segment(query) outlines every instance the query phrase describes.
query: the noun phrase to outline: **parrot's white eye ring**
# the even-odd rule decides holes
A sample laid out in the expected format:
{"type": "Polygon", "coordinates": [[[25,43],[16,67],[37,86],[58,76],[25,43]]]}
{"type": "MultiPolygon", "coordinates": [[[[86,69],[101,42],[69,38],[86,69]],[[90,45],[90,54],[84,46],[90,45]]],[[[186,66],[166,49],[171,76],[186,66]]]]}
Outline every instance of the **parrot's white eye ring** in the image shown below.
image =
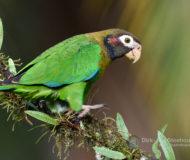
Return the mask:
{"type": "Polygon", "coordinates": [[[128,35],[123,35],[119,37],[120,41],[122,42],[124,46],[130,47],[133,43],[133,41],[134,41],[132,37],[128,35]]]}

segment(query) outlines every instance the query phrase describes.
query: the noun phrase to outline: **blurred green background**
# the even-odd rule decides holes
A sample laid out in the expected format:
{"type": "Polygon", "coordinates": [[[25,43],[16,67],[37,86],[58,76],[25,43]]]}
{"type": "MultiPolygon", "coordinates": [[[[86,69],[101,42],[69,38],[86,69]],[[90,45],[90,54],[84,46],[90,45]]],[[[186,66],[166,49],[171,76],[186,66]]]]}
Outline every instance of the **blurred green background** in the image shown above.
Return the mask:
{"type": "MultiPolygon", "coordinates": [[[[104,110],[109,115],[115,117],[116,112],[120,112],[123,116],[131,133],[141,138],[155,138],[158,130],[166,123],[168,124],[166,136],[172,138],[190,138],[190,129],[189,125],[190,117],[190,70],[190,19],[190,0],[76,0],[58,0],[54,1],[48,0],[35,0],[31,1],[27,0],[0,0],[0,15],[4,24],[4,35],[3,52],[15,59],[21,58],[24,64],[30,61],[46,49],[55,44],[67,38],[77,34],[96,31],[116,27],[125,29],[135,34],[141,40],[143,47],[142,59],[134,65],[130,64],[125,58],[113,62],[104,75],[95,85],[92,92],[93,98],[91,103],[103,103],[108,104],[108,109],[104,110]]],[[[52,154],[52,146],[53,142],[48,143],[47,139],[43,139],[38,145],[33,144],[40,135],[41,131],[37,130],[32,132],[26,132],[31,127],[25,122],[17,126],[15,132],[11,131],[12,121],[6,122],[8,115],[5,110],[0,109],[0,159],[7,160],[50,160],[57,159],[56,154],[52,154]]],[[[95,159],[93,153],[87,153],[82,150],[73,149],[69,160],[95,159]]],[[[174,147],[176,158],[182,160],[189,159],[189,147],[174,147]]],[[[145,143],[141,142],[140,144],[146,152],[151,152],[151,147],[152,143],[145,143]]]]}

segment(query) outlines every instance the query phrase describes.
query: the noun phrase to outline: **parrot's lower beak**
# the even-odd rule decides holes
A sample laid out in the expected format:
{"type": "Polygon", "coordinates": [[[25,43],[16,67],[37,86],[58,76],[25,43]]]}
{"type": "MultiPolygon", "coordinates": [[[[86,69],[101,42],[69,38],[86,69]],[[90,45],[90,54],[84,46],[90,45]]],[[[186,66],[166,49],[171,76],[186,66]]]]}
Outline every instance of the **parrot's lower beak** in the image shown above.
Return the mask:
{"type": "Polygon", "coordinates": [[[126,57],[133,61],[133,63],[135,63],[140,59],[141,53],[141,46],[139,46],[135,48],[129,52],[125,54],[126,57]]]}

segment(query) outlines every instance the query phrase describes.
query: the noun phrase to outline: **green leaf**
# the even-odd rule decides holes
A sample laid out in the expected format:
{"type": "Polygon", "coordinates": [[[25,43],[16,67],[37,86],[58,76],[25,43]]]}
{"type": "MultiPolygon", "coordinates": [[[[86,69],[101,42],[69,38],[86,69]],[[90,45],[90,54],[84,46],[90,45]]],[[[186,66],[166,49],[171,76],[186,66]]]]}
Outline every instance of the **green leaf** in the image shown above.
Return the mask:
{"type": "Polygon", "coordinates": [[[161,133],[163,133],[163,135],[167,127],[167,125],[166,123],[162,129],[161,128],[161,133]]]}
{"type": "Polygon", "coordinates": [[[29,110],[25,111],[25,113],[37,119],[47,123],[50,124],[54,125],[58,125],[58,122],[54,119],[48,115],[44,113],[38,111],[34,111],[29,110]]]}
{"type": "MultiPolygon", "coordinates": [[[[160,159],[161,155],[161,153],[159,149],[158,148],[159,142],[157,137],[157,140],[153,143],[152,148],[152,150],[154,154],[157,159],[160,159]]],[[[161,128],[161,133],[164,133],[167,127],[167,125],[166,123],[162,129],[161,128]]]]}
{"type": "Polygon", "coordinates": [[[13,74],[14,75],[16,75],[17,71],[16,73],[16,68],[14,62],[10,57],[8,60],[9,72],[13,74]]]}
{"type": "Polygon", "coordinates": [[[116,121],[116,125],[118,130],[121,135],[125,140],[129,140],[129,135],[130,135],[124,121],[122,117],[118,112],[117,114],[116,121]]]}
{"type": "Polygon", "coordinates": [[[34,103],[28,102],[24,102],[21,104],[25,104],[29,106],[38,111],[39,111],[38,107],[33,104],[34,103]]]}
{"type": "Polygon", "coordinates": [[[82,121],[80,121],[80,127],[82,130],[86,130],[85,129],[84,125],[82,121]]]}
{"type": "Polygon", "coordinates": [[[3,26],[1,18],[0,19],[0,48],[1,50],[3,39],[3,26]]]}
{"type": "Polygon", "coordinates": [[[168,140],[163,134],[162,132],[158,131],[158,139],[160,143],[162,149],[164,153],[166,160],[175,160],[175,157],[174,152],[171,145],[168,140]]]}
{"type": "Polygon", "coordinates": [[[94,150],[100,154],[106,157],[114,159],[125,159],[126,157],[123,153],[116,151],[111,150],[105,147],[98,147],[96,146],[92,148],[94,149],[94,150]]]}

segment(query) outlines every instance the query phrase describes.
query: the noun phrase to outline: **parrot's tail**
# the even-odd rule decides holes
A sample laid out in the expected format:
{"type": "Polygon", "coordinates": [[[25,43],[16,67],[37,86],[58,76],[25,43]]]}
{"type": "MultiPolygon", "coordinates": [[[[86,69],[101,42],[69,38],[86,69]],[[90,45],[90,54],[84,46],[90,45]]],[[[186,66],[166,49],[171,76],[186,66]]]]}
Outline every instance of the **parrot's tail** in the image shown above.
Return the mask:
{"type": "Polygon", "coordinates": [[[8,91],[11,91],[15,89],[16,89],[16,85],[11,83],[12,82],[8,79],[9,80],[1,81],[0,84],[0,91],[6,91],[4,92],[8,91]]]}
{"type": "Polygon", "coordinates": [[[1,81],[0,84],[0,91],[11,91],[17,88],[18,84],[19,84],[19,80],[23,74],[19,75],[18,75],[10,78],[4,81],[1,81]]]}
{"type": "Polygon", "coordinates": [[[9,91],[11,91],[16,89],[16,85],[1,85],[1,82],[0,84],[0,91],[6,91],[4,92],[9,91]]]}

